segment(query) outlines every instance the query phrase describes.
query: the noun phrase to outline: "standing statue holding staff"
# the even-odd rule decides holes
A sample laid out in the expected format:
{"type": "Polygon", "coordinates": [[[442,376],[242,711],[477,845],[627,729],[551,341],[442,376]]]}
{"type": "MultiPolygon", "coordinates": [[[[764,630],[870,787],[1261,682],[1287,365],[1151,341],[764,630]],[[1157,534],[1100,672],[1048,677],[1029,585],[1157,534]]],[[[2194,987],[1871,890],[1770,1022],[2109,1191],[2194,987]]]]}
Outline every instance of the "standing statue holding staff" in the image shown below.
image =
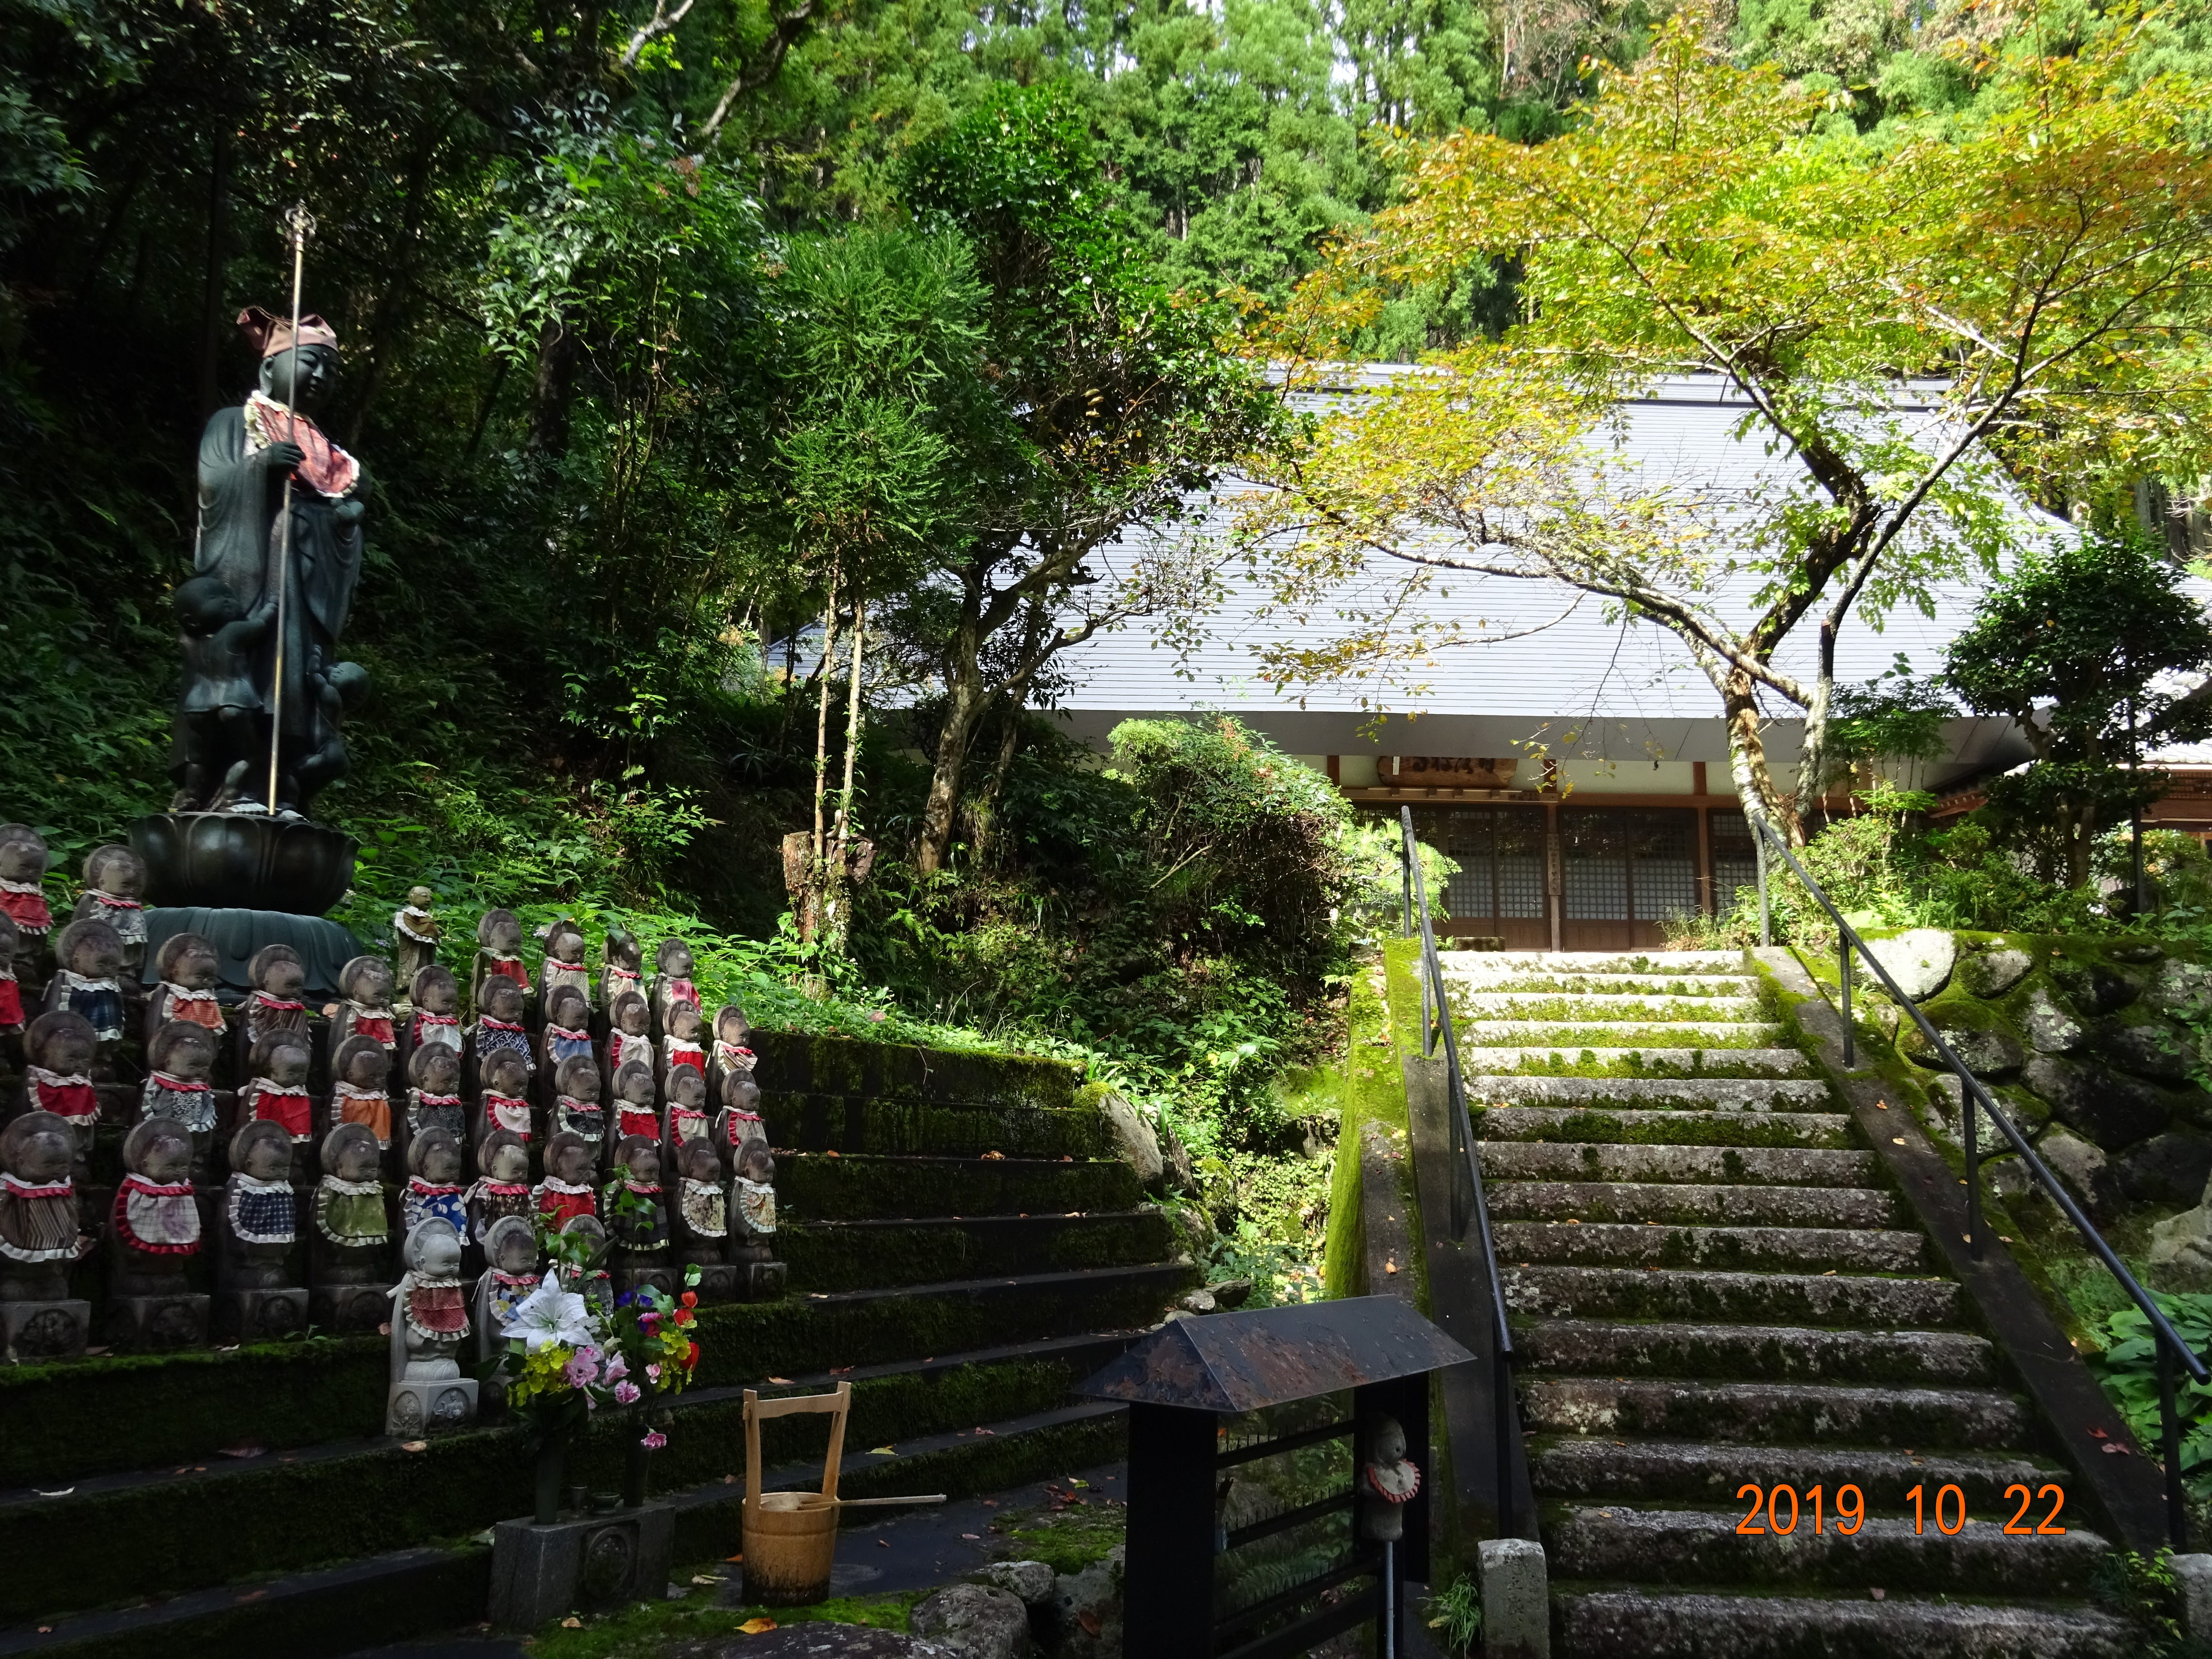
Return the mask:
{"type": "Polygon", "coordinates": [[[260,353],[259,387],[240,406],[217,411],[204,428],[198,464],[200,511],[194,575],[175,595],[186,658],[171,774],[179,787],[172,811],[214,810],[303,817],[315,793],[347,769],[338,717],[366,691],[366,672],[337,654],[363,562],[362,521],[368,485],[356,459],[326,438],[313,419],[333,390],[339,368],[337,332],[318,315],[300,313],[300,284],[312,219],[296,207],[284,216],[295,261],[290,319],[252,306],[240,314],[238,325],[260,353]]]}

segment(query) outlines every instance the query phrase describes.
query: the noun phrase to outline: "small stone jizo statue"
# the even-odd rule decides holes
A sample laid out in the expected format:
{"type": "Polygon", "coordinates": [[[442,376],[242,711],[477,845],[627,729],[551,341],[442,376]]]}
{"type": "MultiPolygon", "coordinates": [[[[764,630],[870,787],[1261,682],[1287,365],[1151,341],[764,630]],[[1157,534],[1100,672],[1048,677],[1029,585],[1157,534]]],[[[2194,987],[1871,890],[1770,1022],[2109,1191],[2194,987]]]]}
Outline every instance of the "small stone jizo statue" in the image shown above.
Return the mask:
{"type": "Polygon", "coordinates": [[[462,1240],[459,1229],[441,1216],[430,1216],[416,1223],[406,1234],[402,1251],[405,1272],[392,1291],[391,1376],[386,1433],[410,1437],[462,1428],[476,1417],[477,1381],[463,1376],[459,1358],[471,1331],[465,1289],[460,1277],[462,1240]]]}
{"type": "Polygon", "coordinates": [[[85,886],[73,913],[72,921],[101,920],[114,928],[122,944],[121,966],[134,974],[143,966],[148,939],[147,921],[143,901],[147,876],[144,864],[131,848],[118,843],[98,847],[86,856],[83,866],[85,886]]]}
{"type": "Polygon", "coordinates": [[[76,1154],[75,1133],[69,1124],[51,1114],[34,1111],[15,1118],[0,1131],[0,1344],[14,1364],[71,1357],[82,1352],[88,1339],[90,1304],[69,1297],[69,1268],[92,1247],[82,1232],[78,1197],[72,1176],[76,1154]]]}

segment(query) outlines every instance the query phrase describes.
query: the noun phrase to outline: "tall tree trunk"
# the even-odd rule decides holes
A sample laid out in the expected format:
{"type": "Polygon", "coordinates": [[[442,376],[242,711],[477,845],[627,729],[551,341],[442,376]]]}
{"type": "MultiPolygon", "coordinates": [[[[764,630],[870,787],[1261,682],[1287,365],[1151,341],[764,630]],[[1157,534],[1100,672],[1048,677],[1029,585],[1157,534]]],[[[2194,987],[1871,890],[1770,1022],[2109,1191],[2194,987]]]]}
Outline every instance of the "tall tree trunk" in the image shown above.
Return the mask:
{"type": "Polygon", "coordinates": [[[823,874],[824,939],[830,949],[841,950],[849,928],[849,848],[853,823],[853,805],[858,743],[861,729],[863,652],[865,637],[865,601],[856,600],[853,622],[851,665],[842,781],[831,842],[828,849],[823,874]]]}
{"type": "Polygon", "coordinates": [[[814,767],[813,824],[809,868],[801,906],[800,927],[802,939],[811,942],[820,932],[823,873],[826,848],[825,797],[827,773],[827,735],[836,623],[836,576],[834,567],[823,618],[823,662],[818,676],[817,745],[814,767]]]}
{"type": "Polygon", "coordinates": [[[979,864],[985,859],[994,836],[996,817],[1010,765],[1018,748],[1019,734],[1018,717],[1025,698],[1025,688],[1020,688],[1003,700],[1004,731],[988,784],[973,808],[975,856],[979,864]]]}
{"type": "Polygon", "coordinates": [[[198,391],[204,422],[225,401],[219,382],[220,356],[226,322],[223,287],[227,255],[230,155],[231,138],[227,122],[217,121],[210,145],[208,216],[198,391]]]}
{"type": "Polygon", "coordinates": [[[1729,744],[1731,774],[1747,817],[1770,822],[1794,848],[1804,843],[1803,823],[1790,803],[1781,798],[1769,769],[1761,733],[1761,717],[1750,675],[1736,669],[1725,677],[1723,701],[1729,744]]]}
{"type": "Polygon", "coordinates": [[[579,350],[575,337],[558,319],[546,323],[541,332],[540,354],[532,390],[532,447],[555,454],[565,453],[568,447],[579,350]]]}
{"type": "Polygon", "coordinates": [[[1823,620],[1819,640],[1819,665],[1811,705],[1806,709],[1796,793],[1796,812],[1801,823],[1809,821],[1822,804],[1828,764],[1827,738],[1832,698],[1838,625],[1832,616],[1823,620]]]}
{"type": "Polygon", "coordinates": [[[943,868],[948,858],[959,803],[959,790],[968,752],[988,706],[981,666],[982,592],[981,574],[971,567],[967,575],[960,620],[946,651],[948,702],[915,851],[916,869],[926,876],[943,868]]]}

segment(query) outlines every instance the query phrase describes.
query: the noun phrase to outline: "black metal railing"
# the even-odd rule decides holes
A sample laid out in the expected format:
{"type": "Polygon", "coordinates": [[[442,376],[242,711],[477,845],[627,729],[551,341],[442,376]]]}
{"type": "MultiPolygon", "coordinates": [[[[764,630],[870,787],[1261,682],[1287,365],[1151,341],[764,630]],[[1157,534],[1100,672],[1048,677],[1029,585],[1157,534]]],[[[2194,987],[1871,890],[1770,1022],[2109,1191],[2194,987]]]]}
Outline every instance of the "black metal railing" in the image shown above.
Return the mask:
{"type": "Polygon", "coordinates": [[[1450,1235],[1455,1241],[1476,1243],[1481,1254],[1492,1308],[1494,1346],[1492,1389],[1496,1442],[1497,1510],[1499,1537],[1517,1537],[1512,1377],[1513,1345],[1444,980],[1434,935],[1410,808],[1401,807],[1401,852],[1406,937],[1418,936],[1421,944],[1422,1030],[1424,1058],[1433,1058],[1440,1043],[1444,1055],[1450,1235]]]}
{"type": "MultiPolygon", "coordinates": [[[[2194,1353],[2073,1198],[2034,1152],[2028,1139],[1859,937],[1781,836],[1761,817],[1748,814],[1764,853],[1768,843],[1834,924],[1838,935],[1843,1057],[1847,1070],[1856,1066],[1856,1034],[1851,1007],[1854,953],[1863,958],[1943,1065],[1948,1066],[1960,1085],[1960,1141],[1964,1150],[1967,1209],[1965,1243],[1976,1261],[1984,1253],[1978,1122],[1986,1114],[2038,1182],[2145,1316],[2154,1337],[2160,1382],[2160,1433],[2169,1535],[2176,1554],[2187,1550],[2187,1525],[2181,1469],[2180,1423],[2176,1403],[2176,1364],[2200,1385],[2212,1381],[2204,1361],[2194,1353]]],[[[1765,858],[1759,867],[1762,922],[1769,912],[1765,858]]]]}

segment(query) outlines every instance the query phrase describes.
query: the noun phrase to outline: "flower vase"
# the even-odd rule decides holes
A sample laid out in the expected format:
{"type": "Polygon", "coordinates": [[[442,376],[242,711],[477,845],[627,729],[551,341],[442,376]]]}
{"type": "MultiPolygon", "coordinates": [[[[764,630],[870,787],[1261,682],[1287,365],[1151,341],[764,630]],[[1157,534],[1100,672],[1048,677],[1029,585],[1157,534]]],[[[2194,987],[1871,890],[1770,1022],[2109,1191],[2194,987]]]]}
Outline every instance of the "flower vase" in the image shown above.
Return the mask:
{"type": "Polygon", "coordinates": [[[644,1425],[642,1416],[634,1413],[626,1451],[622,1488],[622,1502],[624,1508],[635,1509],[642,1506],[646,1500],[649,1481],[651,1451],[643,1443],[644,1425]]]}
{"type": "Polygon", "coordinates": [[[547,1432],[541,1437],[536,1455],[534,1523],[550,1526],[559,1521],[566,1448],[566,1433],[547,1432]]]}

